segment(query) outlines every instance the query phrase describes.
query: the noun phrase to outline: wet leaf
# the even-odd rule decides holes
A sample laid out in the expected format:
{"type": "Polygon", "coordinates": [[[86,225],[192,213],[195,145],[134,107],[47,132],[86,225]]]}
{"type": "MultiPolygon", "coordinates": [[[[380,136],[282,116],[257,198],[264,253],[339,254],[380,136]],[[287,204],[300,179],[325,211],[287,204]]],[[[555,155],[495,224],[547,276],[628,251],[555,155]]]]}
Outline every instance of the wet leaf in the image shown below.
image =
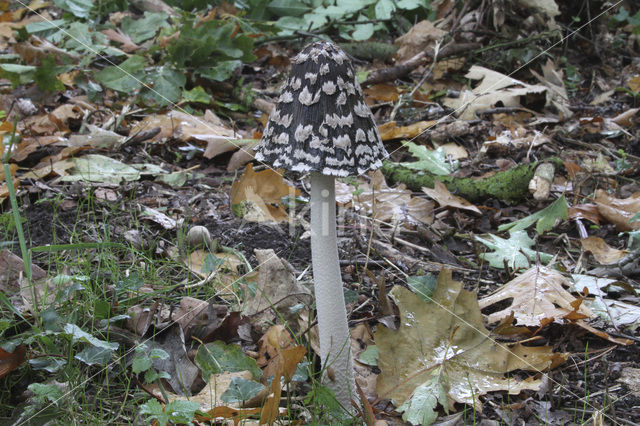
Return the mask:
{"type": "Polygon", "coordinates": [[[487,238],[476,236],[475,239],[485,245],[494,252],[484,253],[480,257],[488,262],[492,267],[499,268],[505,268],[505,266],[515,270],[528,267],[539,258],[541,262],[546,263],[552,259],[552,255],[545,253],[536,251],[531,249],[535,242],[529,237],[525,231],[516,231],[510,233],[509,239],[504,239],[490,233],[487,238]]]}
{"type": "Polygon", "coordinates": [[[567,355],[551,353],[551,347],[528,347],[518,344],[506,346],[487,338],[490,334],[483,324],[483,319],[474,293],[464,290],[460,282],[452,280],[450,271],[443,270],[438,278],[438,284],[430,302],[426,302],[405,288],[396,285],[390,292],[400,311],[400,327],[397,332],[380,326],[375,334],[375,341],[380,353],[379,366],[382,371],[378,379],[378,392],[381,398],[391,398],[396,406],[403,406],[413,418],[432,418],[436,399],[447,411],[456,402],[479,406],[478,396],[493,391],[507,391],[511,394],[516,394],[525,389],[541,389],[542,381],[531,378],[523,380],[518,380],[505,374],[518,369],[541,371],[565,359],[567,355]]]}

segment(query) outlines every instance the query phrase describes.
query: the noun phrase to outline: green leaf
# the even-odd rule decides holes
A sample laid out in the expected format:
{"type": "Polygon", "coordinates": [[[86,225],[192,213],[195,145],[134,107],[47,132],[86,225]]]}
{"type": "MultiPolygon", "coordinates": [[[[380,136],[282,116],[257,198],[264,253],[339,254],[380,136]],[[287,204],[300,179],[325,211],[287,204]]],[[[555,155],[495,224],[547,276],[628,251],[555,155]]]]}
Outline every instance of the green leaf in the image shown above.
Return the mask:
{"type": "Polygon", "coordinates": [[[27,388],[34,393],[34,400],[39,404],[51,403],[57,406],[57,404],[61,397],[62,399],[63,393],[61,388],[53,384],[32,383],[27,388]]]}
{"type": "Polygon", "coordinates": [[[125,277],[117,282],[115,288],[117,293],[132,291],[135,291],[141,288],[144,284],[144,280],[139,274],[134,272],[129,275],[130,276],[125,277]]]}
{"type": "Polygon", "coordinates": [[[392,14],[395,10],[395,4],[390,0],[379,0],[375,6],[375,11],[376,19],[382,19],[386,20],[391,18],[392,14]]]}
{"type": "Polygon", "coordinates": [[[367,40],[373,36],[374,32],[374,26],[371,22],[366,24],[357,24],[355,31],[351,35],[354,41],[362,41],[367,40]]]}
{"type": "Polygon", "coordinates": [[[154,382],[160,378],[171,379],[171,377],[169,373],[163,371],[159,372],[154,369],[148,369],[145,373],[145,382],[149,384],[154,382]]]}
{"type": "Polygon", "coordinates": [[[412,10],[421,7],[428,9],[428,5],[427,1],[423,0],[400,0],[395,3],[396,5],[399,9],[408,10],[412,10]]]}
{"type": "Polygon", "coordinates": [[[29,360],[29,364],[33,370],[43,370],[52,373],[58,372],[60,370],[67,364],[66,360],[58,358],[46,358],[37,358],[29,360]]]}
{"type": "Polygon", "coordinates": [[[190,424],[194,419],[195,413],[200,407],[198,403],[192,401],[182,400],[176,400],[166,405],[165,412],[170,413],[169,419],[174,423],[181,424],[190,424]]]}
{"type": "MultiPolygon", "coordinates": [[[[435,150],[428,150],[425,146],[416,144],[407,140],[403,145],[408,147],[409,152],[419,160],[414,162],[401,163],[402,165],[411,169],[430,172],[437,175],[449,175],[451,171],[450,165],[447,161],[446,154],[441,147],[435,150]]],[[[453,162],[454,169],[458,167],[458,161],[453,162]]]]}
{"type": "Polygon", "coordinates": [[[430,301],[437,284],[437,276],[430,274],[419,276],[411,276],[407,277],[407,286],[424,301],[428,302],[430,301]]]}
{"type": "Polygon", "coordinates": [[[179,101],[186,81],[185,73],[163,66],[156,69],[146,77],[146,82],[152,89],[145,89],[145,93],[149,95],[159,106],[165,106],[179,101]]]}
{"type": "Polygon", "coordinates": [[[366,350],[359,355],[358,361],[366,365],[373,366],[377,366],[379,357],[379,350],[376,345],[368,346],[366,350]]]}
{"type": "Polygon", "coordinates": [[[169,416],[165,412],[161,404],[155,399],[150,399],[145,403],[140,406],[140,413],[148,416],[147,419],[148,421],[154,419],[155,419],[160,426],[166,426],[169,422],[169,416]]]}
{"type": "Polygon", "coordinates": [[[44,20],[36,22],[32,22],[25,25],[25,30],[30,34],[35,34],[52,30],[57,30],[63,25],[67,24],[67,20],[60,19],[58,20],[44,20]]]}
{"type": "Polygon", "coordinates": [[[31,82],[34,78],[37,68],[38,67],[16,64],[0,64],[0,77],[9,79],[11,82],[13,87],[15,87],[31,82]]]}
{"type": "Polygon", "coordinates": [[[164,350],[160,348],[153,348],[149,353],[149,357],[152,359],[159,359],[163,360],[169,358],[169,354],[164,350]]]}
{"type": "Polygon", "coordinates": [[[134,43],[138,44],[155,36],[158,30],[169,25],[167,21],[168,15],[164,13],[145,12],[143,18],[135,20],[128,16],[123,19],[121,23],[121,30],[130,37],[134,43]]]}
{"type": "Polygon", "coordinates": [[[192,89],[188,91],[183,90],[182,95],[182,100],[186,102],[196,102],[200,103],[209,104],[212,99],[211,95],[206,92],[202,86],[197,86],[192,89]]]}
{"type": "Polygon", "coordinates": [[[306,30],[308,24],[303,18],[288,16],[284,16],[276,21],[276,26],[281,29],[278,35],[290,35],[299,30],[306,30]]]}
{"type": "Polygon", "coordinates": [[[563,195],[544,209],[519,220],[508,224],[504,224],[498,227],[498,231],[501,232],[507,230],[511,233],[523,230],[527,228],[534,223],[537,222],[536,231],[539,235],[553,228],[557,219],[568,220],[568,206],[564,195],[563,195]]]}
{"type": "Polygon", "coordinates": [[[517,231],[511,233],[508,240],[489,234],[490,239],[486,239],[476,236],[475,239],[495,251],[491,253],[480,254],[480,257],[489,262],[492,267],[504,269],[505,264],[515,271],[522,268],[527,268],[536,261],[536,256],[538,255],[542,263],[547,263],[554,257],[544,252],[537,252],[529,247],[534,246],[534,241],[527,235],[526,231],[517,231]]]}
{"type": "Polygon", "coordinates": [[[417,386],[408,400],[398,407],[398,411],[403,412],[402,419],[415,425],[430,425],[435,421],[438,415],[436,408],[439,402],[445,409],[449,406],[448,395],[448,386],[447,381],[440,367],[434,370],[427,381],[417,386]]]}
{"type": "Polygon", "coordinates": [[[95,347],[110,350],[115,350],[119,347],[118,343],[112,343],[101,340],[84,331],[76,325],[71,323],[67,323],[64,327],[64,332],[72,337],[72,343],[83,342],[88,343],[95,347]]]}
{"type": "Polygon", "coordinates": [[[89,18],[89,13],[93,7],[93,0],[54,0],[54,4],[58,7],[73,14],[75,16],[79,18],[89,18]]]}
{"type": "Polygon", "coordinates": [[[135,357],[132,364],[132,370],[134,374],[138,374],[142,372],[144,372],[148,370],[152,367],[152,363],[151,359],[147,356],[142,356],[140,357],[135,357]]]}
{"type": "Polygon", "coordinates": [[[229,61],[221,61],[213,67],[205,68],[200,68],[196,71],[200,76],[216,81],[224,81],[230,78],[232,74],[235,69],[242,65],[242,61],[238,60],[231,60],[229,61]]]}
{"type": "Polygon", "coordinates": [[[210,253],[205,256],[202,267],[202,274],[208,274],[216,270],[224,264],[225,260],[217,257],[212,253],[210,253]]]}
{"type": "Polygon", "coordinates": [[[312,9],[309,6],[300,1],[296,0],[273,0],[268,4],[267,8],[270,12],[277,16],[285,16],[296,17],[301,16],[312,9]]]}
{"type": "Polygon", "coordinates": [[[74,358],[78,359],[88,365],[106,365],[110,361],[113,351],[111,348],[107,349],[100,347],[90,346],[83,349],[80,353],[76,354],[74,358]]]}
{"type": "Polygon", "coordinates": [[[110,66],[98,72],[94,76],[96,81],[108,88],[122,92],[129,93],[141,87],[141,80],[144,76],[144,68],[147,63],[145,58],[135,55],[129,58],[118,66],[110,66]]]}
{"type": "Polygon", "coordinates": [[[226,372],[235,372],[249,370],[252,374],[254,379],[258,379],[262,371],[258,368],[256,360],[243,354],[239,346],[231,344],[227,345],[219,341],[199,346],[195,359],[195,363],[199,366],[202,371],[203,377],[207,380],[211,375],[226,372]]]}
{"type": "Polygon", "coordinates": [[[222,401],[226,403],[231,403],[247,401],[252,398],[264,389],[264,385],[251,380],[248,380],[241,377],[234,377],[231,382],[228,388],[221,397],[222,401]]]}

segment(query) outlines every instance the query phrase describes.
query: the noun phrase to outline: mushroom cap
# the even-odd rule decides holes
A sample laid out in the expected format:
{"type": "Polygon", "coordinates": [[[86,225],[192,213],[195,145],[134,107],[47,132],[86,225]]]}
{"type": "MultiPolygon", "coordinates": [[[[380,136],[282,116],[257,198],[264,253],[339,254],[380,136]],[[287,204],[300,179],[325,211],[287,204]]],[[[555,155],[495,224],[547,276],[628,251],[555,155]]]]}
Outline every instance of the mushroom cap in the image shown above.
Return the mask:
{"type": "Polygon", "coordinates": [[[381,167],[383,159],[387,156],[370,109],[366,104],[351,61],[341,49],[331,42],[321,41],[307,45],[293,60],[289,76],[281,90],[281,94],[266,126],[261,140],[255,149],[255,160],[269,163],[278,168],[301,172],[318,172],[326,175],[339,176],[358,175],[381,167]]]}

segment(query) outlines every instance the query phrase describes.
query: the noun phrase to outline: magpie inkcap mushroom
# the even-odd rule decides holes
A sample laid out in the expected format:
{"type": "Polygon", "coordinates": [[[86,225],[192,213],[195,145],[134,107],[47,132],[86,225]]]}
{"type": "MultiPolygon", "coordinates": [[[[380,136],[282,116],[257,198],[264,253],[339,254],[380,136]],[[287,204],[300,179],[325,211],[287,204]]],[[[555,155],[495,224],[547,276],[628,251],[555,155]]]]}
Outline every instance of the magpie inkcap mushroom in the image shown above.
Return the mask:
{"type": "Polygon", "coordinates": [[[262,140],[255,149],[257,160],[269,163],[278,168],[301,172],[310,172],[310,217],[312,262],[321,355],[325,381],[343,407],[350,411],[355,389],[350,351],[350,337],[345,306],[337,245],[335,187],[335,177],[357,175],[382,167],[382,159],[387,156],[371,112],[366,104],[351,61],[341,49],[332,43],[323,41],[309,44],[293,59],[290,73],[264,131],[262,140]]]}
{"type": "Polygon", "coordinates": [[[307,45],[292,61],[291,70],[264,131],[261,141],[255,149],[257,160],[271,164],[275,167],[300,172],[317,172],[325,175],[340,176],[358,175],[382,167],[382,160],[387,156],[370,109],[366,104],[351,61],[339,47],[330,42],[320,41],[307,45]]]}

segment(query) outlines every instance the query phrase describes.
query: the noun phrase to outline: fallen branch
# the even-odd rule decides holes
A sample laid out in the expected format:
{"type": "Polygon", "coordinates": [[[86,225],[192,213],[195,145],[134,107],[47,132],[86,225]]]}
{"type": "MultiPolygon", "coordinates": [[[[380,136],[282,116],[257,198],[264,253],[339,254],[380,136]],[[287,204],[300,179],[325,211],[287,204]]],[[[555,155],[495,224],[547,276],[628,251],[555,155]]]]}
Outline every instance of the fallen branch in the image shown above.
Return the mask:
{"type": "MultiPolygon", "coordinates": [[[[417,54],[408,60],[400,64],[387,68],[372,72],[362,84],[363,86],[375,84],[387,81],[392,81],[406,75],[427,62],[428,59],[433,59],[436,53],[436,49],[428,49],[417,54]]],[[[461,43],[459,44],[448,44],[442,48],[437,53],[438,59],[443,59],[448,57],[457,56],[478,49],[481,45],[478,43],[461,43]]]]}
{"type": "MultiPolygon", "coordinates": [[[[433,188],[436,180],[445,184],[449,191],[472,202],[476,202],[492,197],[505,201],[512,202],[523,199],[529,194],[528,185],[534,174],[536,167],[542,162],[538,161],[530,164],[519,165],[508,170],[499,172],[489,177],[483,179],[467,178],[458,178],[450,176],[441,176],[432,174],[428,172],[415,170],[397,163],[384,162],[381,170],[390,182],[402,182],[410,189],[414,191],[421,191],[423,187],[433,188]]],[[[556,161],[552,159],[547,161],[556,161]]]]}

